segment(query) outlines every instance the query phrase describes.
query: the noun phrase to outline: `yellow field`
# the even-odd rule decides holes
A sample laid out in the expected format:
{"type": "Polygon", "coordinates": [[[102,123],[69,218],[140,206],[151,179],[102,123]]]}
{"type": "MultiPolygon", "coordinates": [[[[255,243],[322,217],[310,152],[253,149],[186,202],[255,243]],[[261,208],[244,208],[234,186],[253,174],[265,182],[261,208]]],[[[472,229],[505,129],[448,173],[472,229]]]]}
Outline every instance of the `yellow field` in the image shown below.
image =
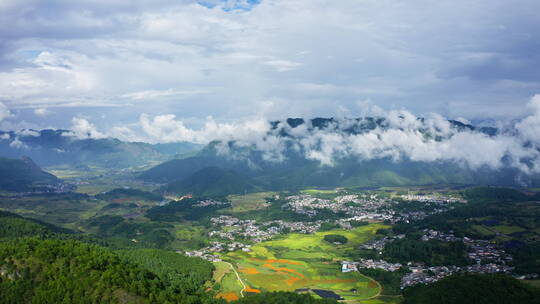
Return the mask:
{"type": "MultiPolygon", "coordinates": [[[[359,245],[373,237],[378,229],[388,227],[380,224],[371,224],[352,230],[335,230],[315,233],[310,235],[302,234],[290,234],[280,239],[260,243],[253,246],[251,252],[236,251],[223,255],[223,259],[232,263],[248,289],[260,291],[292,291],[303,288],[320,289],[332,291],[340,295],[351,303],[357,303],[361,300],[375,299],[380,293],[382,288],[379,283],[357,272],[343,273],[339,262],[347,259],[352,250],[356,250],[359,245]],[[328,234],[339,234],[347,237],[349,241],[343,245],[336,245],[328,243],[322,239],[328,234]]],[[[224,288],[223,293],[230,292],[224,288]]]]}

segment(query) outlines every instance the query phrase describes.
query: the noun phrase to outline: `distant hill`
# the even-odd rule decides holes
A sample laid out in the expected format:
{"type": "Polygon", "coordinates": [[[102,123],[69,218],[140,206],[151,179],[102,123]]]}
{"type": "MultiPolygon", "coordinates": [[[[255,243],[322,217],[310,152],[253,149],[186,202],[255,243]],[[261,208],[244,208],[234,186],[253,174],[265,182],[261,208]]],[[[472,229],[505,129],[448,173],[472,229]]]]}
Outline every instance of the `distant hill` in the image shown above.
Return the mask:
{"type": "Polygon", "coordinates": [[[140,176],[141,179],[149,181],[165,183],[173,181],[182,180],[189,177],[198,171],[206,167],[213,166],[219,166],[220,163],[226,165],[230,162],[226,160],[213,156],[202,156],[199,155],[183,159],[174,159],[163,163],[143,172],[140,176]]]}
{"type": "Polygon", "coordinates": [[[173,182],[164,187],[164,191],[183,194],[190,193],[197,196],[224,196],[229,194],[249,192],[255,191],[258,188],[250,182],[248,178],[240,174],[233,170],[213,166],[211,167],[207,167],[197,171],[190,176],[182,180],[173,182]]]}
{"type": "Polygon", "coordinates": [[[47,130],[23,130],[19,132],[8,132],[0,131],[0,156],[16,158],[26,155],[33,159],[41,166],[61,165],[65,164],[81,166],[89,165],[113,168],[121,168],[144,165],[152,161],[164,161],[179,155],[192,153],[199,150],[199,145],[185,142],[152,145],[147,143],[135,142],[126,142],[112,138],[94,139],[90,138],[82,139],[76,137],[69,130],[47,130]]]}
{"type": "Polygon", "coordinates": [[[60,181],[57,177],[44,171],[29,158],[25,157],[21,159],[12,159],[0,157],[0,189],[10,191],[28,191],[33,189],[45,187],[49,185],[54,185],[59,183],[60,181]]]}

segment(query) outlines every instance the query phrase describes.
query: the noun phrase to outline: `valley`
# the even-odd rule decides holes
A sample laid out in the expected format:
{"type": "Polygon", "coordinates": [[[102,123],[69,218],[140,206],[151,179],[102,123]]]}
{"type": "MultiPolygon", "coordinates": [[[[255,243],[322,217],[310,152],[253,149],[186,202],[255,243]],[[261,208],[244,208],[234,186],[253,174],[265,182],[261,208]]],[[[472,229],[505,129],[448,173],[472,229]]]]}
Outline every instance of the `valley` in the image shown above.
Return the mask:
{"type": "Polygon", "coordinates": [[[260,293],[282,291],[341,301],[345,303],[400,303],[402,289],[421,283],[431,283],[457,273],[507,273],[534,279],[538,272],[523,272],[524,256],[505,244],[512,244],[518,248],[535,248],[540,232],[540,226],[533,218],[537,215],[535,196],[512,190],[461,187],[454,185],[438,185],[358,189],[344,188],[308,188],[297,191],[258,192],[209,197],[198,197],[159,194],[162,185],[142,182],[134,177],[137,171],[126,170],[108,175],[106,169],[79,171],[75,168],[50,170],[62,177],[63,182],[77,187],[76,192],[4,195],[0,200],[0,209],[76,231],[83,235],[95,235],[108,245],[123,250],[160,249],[210,261],[215,269],[212,279],[205,284],[216,299],[232,301],[260,293]],[[517,201],[505,213],[527,210],[530,220],[518,220],[519,216],[501,218],[501,213],[496,209],[500,201],[517,201]],[[405,247],[415,242],[431,252],[426,256],[405,247]],[[462,242],[471,249],[436,249],[462,242]],[[464,212],[480,213],[462,223],[459,216],[464,212]],[[441,217],[451,219],[442,226],[436,219],[441,217]],[[491,206],[476,211],[475,204],[491,206]]]}
{"type": "Polygon", "coordinates": [[[429,1],[415,0],[180,0],[139,1],[0,0],[0,295],[0,304],[540,304],[540,24],[538,0],[429,1]]]}
{"type": "MultiPolygon", "coordinates": [[[[95,142],[88,140],[87,144],[112,146],[100,151],[101,155],[81,165],[70,164],[73,160],[40,167],[27,157],[21,161],[6,159],[2,171],[6,181],[12,176],[21,176],[25,187],[13,187],[13,183],[5,183],[0,194],[4,241],[38,237],[38,243],[50,240],[54,242],[43,246],[80,246],[76,244],[53,243],[66,241],[97,246],[114,258],[157,275],[163,282],[153,287],[163,291],[157,293],[117,286],[99,296],[142,303],[156,297],[173,299],[177,293],[193,299],[194,303],[249,303],[263,297],[316,303],[387,304],[404,303],[420,286],[451,282],[456,277],[500,275],[534,287],[539,277],[540,235],[540,194],[533,188],[514,188],[467,183],[468,179],[445,178],[449,183],[412,183],[403,176],[415,177],[424,165],[412,163],[395,166],[388,159],[352,165],[346,160],[335,167],[323,167],[310,161],[290,159],[289,163],[270,164],[260,159],[261,155],[254,151],[244,160],[225,157],[216,150],[216,142],[190,154],[156,155],[157,148],[150,145],[143,146],[146,152],[151,151],[152,159],[118,167],[100,166],[99,161],[116,155],[120,147],[130,147],[114,141],[95,142]],[[190,277],[176,271],[182,260],[198,266],[204,273],[194,273],[200,285],[194,288],[190,277]]],[[[438,181],[442,168],[458,170],[456,177],[470,174],[450,164],[440,164],[418,180],[438,181]]],[[[15,267],[10,276],[18,278],[23,269],[15,267]]],[[[39,271],[40,267],[29,262],[25,267],[39,271]]],[[[64,145],[79,147],[77,143],[68,142],[64,145]]]]}

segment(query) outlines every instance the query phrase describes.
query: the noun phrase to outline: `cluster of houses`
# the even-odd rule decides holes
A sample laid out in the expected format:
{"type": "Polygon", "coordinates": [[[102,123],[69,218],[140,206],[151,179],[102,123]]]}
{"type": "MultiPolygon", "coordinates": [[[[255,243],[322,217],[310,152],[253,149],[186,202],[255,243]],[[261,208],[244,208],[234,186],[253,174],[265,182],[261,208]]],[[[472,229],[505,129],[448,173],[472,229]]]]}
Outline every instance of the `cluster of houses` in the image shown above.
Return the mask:
{"type": "Polygon", "coordinates": [[[422,267],[424,266],[409,266],[410,273],[404,275],[401,280],[400,288],[403,289],[409,286],[419,284],[427,284],[435,282],[439,280],[456,272],[460,271],[460,267],[454,266],[422,267]]]}
{"type": "Polygon", "coordinates": [[[319,230],[323,221],[307,222],[287,222],[280,220],[269,221],[260,223],[260,224],[255,220],[243,220],[230,216],[222,215],[222,216],[211,218],[210,220],[214,227],[219,228],[219,230],[214,230],[209,232],[210,237],[218,238],[228,240],[247,240],[251,242],[258,243],[270,239],[276,235],[286,232],[295,232],[307,234],[311,234],[319,230]]]}
{"type": "Polygon", "coordinates": [[[298,195],[286,197],[287,202],[283,207],[296,213],[306,215],[310,217],[316,216],[320,210],[328,210],[337,213],[343,213],[349,217],[346,219],[342,219],[340,225],[345,222],[356,221],[390,221],[394,218],[395,212],[390,208],[384,208],[396,202],[387,198],[381,197],[375,194],[362,194],[358,195],[344,195],[338,196],[333,199],[322,199],[309,195],[298,195]]]}
{"type": "Polygon", "coordinates": [[[467,200],[457,196],[446,196],[438,194],[412,194],[408,193],[407,195],[403,195],[399,197],[402,199],[408,201],[430,202],[443,204],[448,203],[467,203],[467,200]]]}
{"type": "Polygon", "coordinates": [[[512,261],[512,257],[503,250],[500,246],[484,240],[476,240],[465,237],[463,238],[456,237],[453,233],[444,233],[439,231],[428,229],[423,229],[424,234],[421,238],[422,241],[437,240],[447,242],[451,242],[462,241],[467,247],[467,253],[468,257],[474,264],[463,267],[453,266],[426,267],[421,265],[417,265],[413,267],[410,266],[411,273],[406,274],[402,279],[401,286],[402,289],[406,287],[421,283],[426,284],[431,283],[457,272],[480,273],[511,273],[513,268],[506,263],[512,261]]]}
{"type": "Polygon", "coordinates": [[[429,267],[423,266],[410,266],[408,267],[411,272],[402,277],[400,288],[403,289],[409,286],[420,284],[427,284],[435,282],[443,278],[458,272],[475,273],[505,273],[509,274],[512,272],[513,268],[509,266],[491,263],[487,264],[475,264],[464,267],[460,267],[452,265],[446,266],[429,267]]]}
{"type": "Polygon", "coordinates": [[[286,197],[287,203],[283,205],[283,208],[288,209],[298,214],[306,215],[310,217],[316,216],[320,210],[328,210],[337,213],[342,213],[350,218],[341,220],[342,222],[349,221],[386,221],[391,223],[395,223],[401,221],[407,222],[420,220],[425,218],[430,215],[447,211],[453,208],[452,202],[462,202],[461,198],[434,196],[429,195],[423,196],[420,201],[435,206],[429,211],[420,211],[396,212],[394,207],[398,202],[389,198],[374,194],[350,194],[338,196],[332,199],[322,199],[307,194],[290,196],[286,197]]]}
{"type": "Polygon", "coordinates": [[[196,203],[198,204],[194,204],[193,207],[200,207],[215,206],[219,206],[230,205],[230,203],[228,202],[223,202],[210,199],[205,199],[207,200],[201,200],[196,203]]]}
{"type": "Polygon", "coordinates": [[[36,188],[29,191],[17,192],[12,195],[14,197],[19,197],[23,196],[40,194],[59,193],[64,193],[76,191],[77,187],[74,183],[68,183],[60,182],[60,183],[40,185],[41,186],[36,186],[36,188]]]}
{"type": "Polygon", "coordinates": [[[218,262],[222,260],[214,253],[223,252],[228,252],[241,250],[245,252],[251,252],[251,245],[238,242],[225,243],[221,242],[211,242],[210,246],[202,248],[198,250],[184,252],[185,256],[197,257],[213,262],[218,262]]]}
{"type": "Polygon", "coordinates": [[[344,213],[349,216],[364,216],[377,211],[383,206],[387,205],[392,202],[390,199],[381,197],[374,194],[370,195],[365,194],[359,195],[346,195],[338,196],[333,199],[322,199],[306,194],[285,197],[288,202],[283,206],[298,214],[304,214],[310,216],[314,216],[318,214],[317,210],[325,209],[337,213],[344,213]]]}
{"type": "Polygon", "coordinates": [[[392,272],[399,270],[402,266],[402,264],[398,263],[391,263],[383,260],[361,259],[360,260],[359,264],[358,262],[358,267],[360,268],[375,269],[379,269],[387,271],[392,272]]]}
{"type": "Polygon", "coordinates": [[[359,247],[362,249],[375,250],[381,254],[386,244],[396,239],[401,239],[405,237],[405,234],[398,234],[400,235],[390,236],[384,237],[380,239],[373,239],[368,241],[364,243],[359,247]]]}

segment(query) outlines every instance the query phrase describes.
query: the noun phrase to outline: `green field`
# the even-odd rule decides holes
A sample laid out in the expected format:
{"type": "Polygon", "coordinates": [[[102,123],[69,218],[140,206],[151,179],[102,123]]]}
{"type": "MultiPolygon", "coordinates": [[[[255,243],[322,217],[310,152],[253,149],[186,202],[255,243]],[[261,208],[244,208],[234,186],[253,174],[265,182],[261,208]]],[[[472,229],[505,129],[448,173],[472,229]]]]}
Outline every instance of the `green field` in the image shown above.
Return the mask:
{"type": "Polygon", "coordinates": [[[217,297],[225,299],[228,301],[236,300],[241,296],[240,294],[243,287],[239,281],[230,264],[226,262],[215,262],[214,264],[216,268],[213,275],[213,280],[217,286],[220,292],[218,292],[217,297]]]}
{"type": "Polygon", "coordinates": [[[315,189],[306,189],[300,191],[301,193],[313,195],[328,194],[335,194],[339,191],[336,189],[327,190],[315,189]]]}
{"type": "Polygon", "coordinates": [[[276,194],[272,192],[260,192],[256,193],[252,193],[244,195],[231,195],[227,197],[231,203],[232,209],[226,211],[235,213],[238,212],[244,212],[262,209],[266,208],[268,205],[266,198],[271,197],[276,194]]]}
{"type": "Polygon", "coordinates": [[[526,229],[516,226],[501,225],[497,225],[497,226],[492,227],[492,229],[498,232],[505,234],[509,234],[513,233],[526,231],[526,229]]]}
{"type": "Polygon", "coordinates": [[[480,225],[472,225],[473,230],[479,235],[484,236],[492,236],[495,234],[490,230],[485,227],[486,226],[480,225]]]}
{"type": "MultiPolygon", "coordinates": [[[[362,303],[358,301],[375,298],[381,293],[381,287],[379,283],[357,272],[342,273],[340,261],[351,259],[351,255],[360,244],[372,238],[378,229],[388,227],[381,224],[372,224],[352,230],[332,230],[309,235],[303,234],[289,234],[280,239],[260,243],[253,246],[250,252],[237,251],[222,255],[223,260],[231,262],[235,267],[243,281],[247,286],[247,291],[257,292],[264,291],[292,291],[302,288],[322,289],[333,291],[353,303],[362,303]],[[347,237],[349,241],[344,245],[335,245],[322,240],[326,234],[339,234],[347,237]]],[[[235,290],[229,290],[222,284],[222,293],[230,292],[235,290]]]]}

